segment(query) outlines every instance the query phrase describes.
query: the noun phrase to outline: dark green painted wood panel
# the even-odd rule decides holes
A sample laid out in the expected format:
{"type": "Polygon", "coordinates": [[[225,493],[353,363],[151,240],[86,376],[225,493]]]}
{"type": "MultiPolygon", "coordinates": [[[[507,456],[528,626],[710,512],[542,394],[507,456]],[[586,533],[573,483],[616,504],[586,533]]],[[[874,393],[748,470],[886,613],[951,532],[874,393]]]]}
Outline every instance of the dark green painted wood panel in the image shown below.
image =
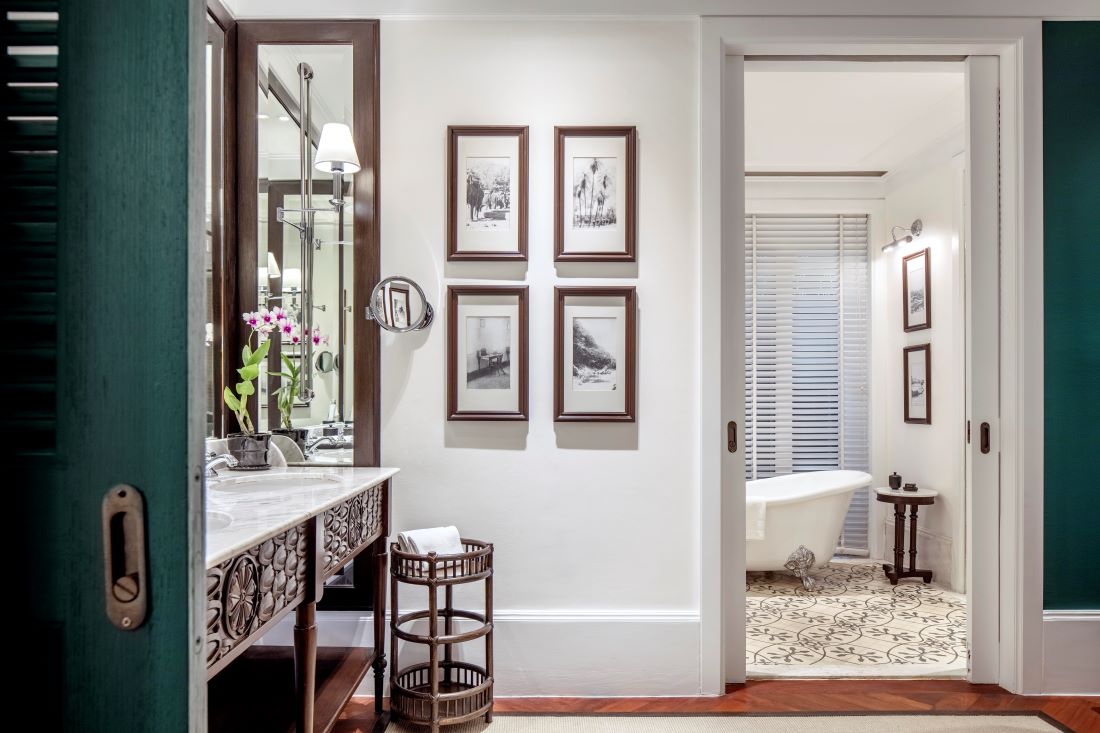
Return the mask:
{"type": "MultiPolygon", "coordinates": [[[[197,700],[204,695],[201,609],[192,609],[192,587],[202,583],[201,546],[201,362],[191,360],[189,351],[202,342],[198,323],[188,324],[189,309],[201,310],[201,209],[201,96],[205,11],[200,0],[61,0],[59,10],[58,172],[45,185],[57,184],[56,335],[46,347],[56,347],[56,451],[21,463],[17,473],[21,539],[29,553],[20,589],[30,600],[34,653],[26,656],[28,683],[46,704],[27,710],[50,717],[39,728],[89,732],[186,731],[197,700]],[[105,615],[100,509],[103,494],[119,481],[136,485],[146,498],[151,608],[144,627],[128,632],[115,629],[105,615]]],[[[30,226],[20,236],[48,242],[51,232],[30,226]]],[[[27,98],[25,104],[51,103],[48,99],[27,98]]],[[[26,205],[42,205],[31,195],[26,205]]]]}
{"type": "Polygon", "coordinates": [[[1100,402],[1100,96],[1100,22],[1045,22],[1043,28],[1044,104],[1044,276],[1045,384],[1044,609],[1100,609],[1100,586],[1087,570],[1100,552],[1100,402]]]}

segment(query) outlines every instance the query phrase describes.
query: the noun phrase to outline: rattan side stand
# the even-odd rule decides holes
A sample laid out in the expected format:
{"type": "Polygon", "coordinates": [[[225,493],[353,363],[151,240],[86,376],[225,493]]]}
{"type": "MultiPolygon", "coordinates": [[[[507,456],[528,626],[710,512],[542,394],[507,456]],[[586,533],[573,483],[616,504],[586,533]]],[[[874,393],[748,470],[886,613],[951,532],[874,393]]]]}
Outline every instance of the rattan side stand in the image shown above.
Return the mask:
{"type": "Polygon", "coordinates": [[[440,727],[465,722],[483,715],[487,723],[492,721],[493,695],[493,547],[491,543],[462,538],[465,553],[450,555],[421,555],[404,552],[395,544],[391,544],[391,717],[410,723],[430,726],[432,733],[438,733],[440,727]],[[485,583],[485,614],[453,608],[453,590],[455,585],[481,581],[485,583]],[[423,586],[428,589],[428,609],[399,614],[399,583],[423,586]],[[453,645],[478,639],[485,638],[485,666],[453,660],[453,645]],[[398,657],[398,640],[427,645],[428,661],[401,668],[398,657]],[[472,620],[481,624],[476,629],[455,633],[454,622],[456,618],[472,620]],[[411,629],[411,623],[427,619],[427,634],[414,634],[411,629]],[[444,607],[438,608],[437,589],[442,586],[445,594],[444,607]],[[443,635],[439,635],[439,617],[444,619],[443,635]],[[442,661],[438,653],[443,646],[442,661]]]}

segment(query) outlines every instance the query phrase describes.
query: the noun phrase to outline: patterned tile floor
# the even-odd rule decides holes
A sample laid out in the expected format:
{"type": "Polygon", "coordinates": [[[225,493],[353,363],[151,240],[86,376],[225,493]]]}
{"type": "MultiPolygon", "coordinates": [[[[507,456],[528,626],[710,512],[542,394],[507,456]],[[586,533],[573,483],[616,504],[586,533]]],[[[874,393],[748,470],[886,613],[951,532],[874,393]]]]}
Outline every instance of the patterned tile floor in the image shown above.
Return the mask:
{"type": "Polygon", "coordinates": [[[909,578],[892,587],[878,564],[838,559],[811,573],[819,583],[818,591],[806,592],[797,578],[787,572],[747,573],[746,656],[748,678],[796,677],[965,677],[967,665],[966,596],[909,578]]]}

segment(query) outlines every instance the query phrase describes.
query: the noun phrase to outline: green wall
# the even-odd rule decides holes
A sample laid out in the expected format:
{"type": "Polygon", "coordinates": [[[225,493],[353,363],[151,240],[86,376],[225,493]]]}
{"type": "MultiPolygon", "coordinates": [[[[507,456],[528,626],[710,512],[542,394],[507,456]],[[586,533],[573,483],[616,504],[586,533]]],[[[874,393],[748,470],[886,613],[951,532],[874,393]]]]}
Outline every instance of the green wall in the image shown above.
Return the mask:
{"type": "Polygon", "coordinates": [[[1100,385],[1100,22],[1044,22],[1043,37],[1044,93],[1044,185],[1045,394],[1044,609],[1100,609],[1100,585],[1090,569],[1100,553],[1100,385]]]}

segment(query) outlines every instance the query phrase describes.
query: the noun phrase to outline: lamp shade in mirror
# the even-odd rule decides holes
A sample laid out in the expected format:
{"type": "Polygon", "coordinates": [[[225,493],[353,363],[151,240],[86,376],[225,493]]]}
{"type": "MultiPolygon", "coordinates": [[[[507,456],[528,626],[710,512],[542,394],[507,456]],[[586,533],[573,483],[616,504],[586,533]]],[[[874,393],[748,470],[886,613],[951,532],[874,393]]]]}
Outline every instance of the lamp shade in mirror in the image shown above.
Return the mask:
{"type": "Polygon", "coordinates": [[[317,170],[325,172],[341,171],[345,173],[354,173],[360,170],[360,164],[353,140],[351,130],[347,125],[340,123],[326,123],[322,128],[314,163],[317,170]]]}
{"type": "Polygon", "coordinates": [[[267,252],[267,263],[268,277],[271,279],[279,279],[281,276],[281,271],[275,256],[272,252],[267,252]]]}
{"type": "Polygon", "coordinates": [[[283,272],[282,281],[282,289],[285,291],[291,291],[300,290],[302,279],[301,268],[288,268],[283,272]]]}

